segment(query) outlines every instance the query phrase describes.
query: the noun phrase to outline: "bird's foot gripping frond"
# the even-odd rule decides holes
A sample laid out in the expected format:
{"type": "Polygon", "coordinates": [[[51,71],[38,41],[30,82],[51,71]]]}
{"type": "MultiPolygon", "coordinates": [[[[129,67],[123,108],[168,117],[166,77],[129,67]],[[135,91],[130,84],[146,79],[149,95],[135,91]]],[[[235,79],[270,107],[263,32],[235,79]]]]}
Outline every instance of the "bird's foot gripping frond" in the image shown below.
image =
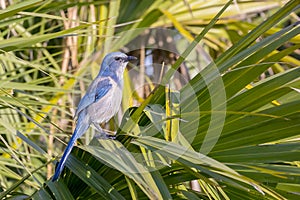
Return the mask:
{"type": "Polygon", "coordinates": [[[114,135],[106,134],[107,139],[110,139],[115,140],[116,139],[116,135],[114,135]]]}
{"type": "Polygon", "coordinates": [[[98,133],[95,134],[95,138],[100,139],[114,139],[116,138],[115,134],[117,133],[115,132],[114,132],[102,129],[100,125],[97,123],[93,123],[93,124],[96,129],[98,133]]]}
{"type": "Polygon", "coordinates": [[[116,138],[115,134],[109,134],[103,131],[101,133],[97,132],[99,133],[96,133],[94,137],[97,139],[114,139],[112,140],[116,139],[116,138]]]}

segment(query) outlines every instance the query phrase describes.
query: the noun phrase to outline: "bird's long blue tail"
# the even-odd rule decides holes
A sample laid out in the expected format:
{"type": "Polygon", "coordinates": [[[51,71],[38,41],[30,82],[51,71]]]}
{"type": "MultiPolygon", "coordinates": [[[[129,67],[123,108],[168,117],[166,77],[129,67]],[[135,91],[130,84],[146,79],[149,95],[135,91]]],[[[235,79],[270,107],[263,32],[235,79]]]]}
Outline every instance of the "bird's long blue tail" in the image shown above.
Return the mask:
{"type": "Polygon", "coordinates": [[[52,177],[52,181],[56,181],[59,177],[64,168],[67,159],[72,150],[73,147],[77,139],[82,136],[89,127],[89,124],[83,122],[78,120],[77,125],[73,134],[68,144],[60,161],[56,168],[54,176],[52,177]]]}

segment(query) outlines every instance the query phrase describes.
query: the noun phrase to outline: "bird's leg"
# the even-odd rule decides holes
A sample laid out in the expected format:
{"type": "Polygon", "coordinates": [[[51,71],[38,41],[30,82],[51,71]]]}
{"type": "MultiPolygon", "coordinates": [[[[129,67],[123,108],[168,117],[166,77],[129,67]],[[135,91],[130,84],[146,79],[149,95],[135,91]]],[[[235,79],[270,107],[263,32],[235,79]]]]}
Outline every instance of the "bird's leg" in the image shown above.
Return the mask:
{"type": "Polygon", "coordinates": [[[105,130],[108,131],[106,132],[106,135],[109,139],[116,139],[116,131],[105,130]],[[107,132],[109,132],[107,133],[107,132]]]}
{"type": "Polygon", "coordinates": [[[116,138],[115,135],[112,135],[105,132],[98,123],[93,123],[93,124],[96,129],[100,134],[100,136],[96,136],[96,138],[101,138],[110,139],[114,139],[116,138]]]}

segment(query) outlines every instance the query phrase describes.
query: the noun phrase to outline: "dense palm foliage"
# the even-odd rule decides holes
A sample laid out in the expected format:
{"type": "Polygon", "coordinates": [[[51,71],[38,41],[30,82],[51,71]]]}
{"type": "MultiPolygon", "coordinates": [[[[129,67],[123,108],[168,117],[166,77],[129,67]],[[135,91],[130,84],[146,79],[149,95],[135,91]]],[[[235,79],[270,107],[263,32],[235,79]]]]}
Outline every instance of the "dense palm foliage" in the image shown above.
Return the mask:
{"type": "Polygon", "coordinates": [[[299,143],[300,117],[300,66],[299,56],[300,38],[299,15],[299,1],[201,1],[197,0],[173,1],[156,0],[142,1],[51,1],[29,0],[10,3],[1,0],[0,23],[0,79],[0,106],[0,140],[1,150],[0,165],[1,199],[12,197],[42,199],[261,199],[299,199],[300,193],[299,143]],[[122,108],[119,114],[107,124],[103,125],[108,129],[117,131],[116,140],[105,140],[92,137],[96,134],[92,127],[79,142],[67,162],[67,166],[58,182],[48,181],[74,127],[73,115],[78,101],[93,77],[97,74],[103,56],[112,51],[122,51],[139,58],[138,63],[130,64],[124,76],[124,90],[122,108]]]}

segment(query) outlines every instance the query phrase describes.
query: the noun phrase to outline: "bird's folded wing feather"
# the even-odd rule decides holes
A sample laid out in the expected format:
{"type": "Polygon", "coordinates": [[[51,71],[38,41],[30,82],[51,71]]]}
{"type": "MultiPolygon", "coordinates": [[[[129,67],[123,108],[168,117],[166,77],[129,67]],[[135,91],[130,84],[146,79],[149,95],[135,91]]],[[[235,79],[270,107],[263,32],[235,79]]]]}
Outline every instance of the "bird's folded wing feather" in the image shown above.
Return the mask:
{"type": "Polygon", "coordinates": [[[91,84],[91,86],[88,90],[84,97],[81,100],[78,105],[78,107],[76,111],[75,118],[76,118],[81,111],[86,108],[93,103],[96,102],[105,96],[112,87],[112,83],[111,85],[109,78],[105,78],[94,84],[91,84]]]}

